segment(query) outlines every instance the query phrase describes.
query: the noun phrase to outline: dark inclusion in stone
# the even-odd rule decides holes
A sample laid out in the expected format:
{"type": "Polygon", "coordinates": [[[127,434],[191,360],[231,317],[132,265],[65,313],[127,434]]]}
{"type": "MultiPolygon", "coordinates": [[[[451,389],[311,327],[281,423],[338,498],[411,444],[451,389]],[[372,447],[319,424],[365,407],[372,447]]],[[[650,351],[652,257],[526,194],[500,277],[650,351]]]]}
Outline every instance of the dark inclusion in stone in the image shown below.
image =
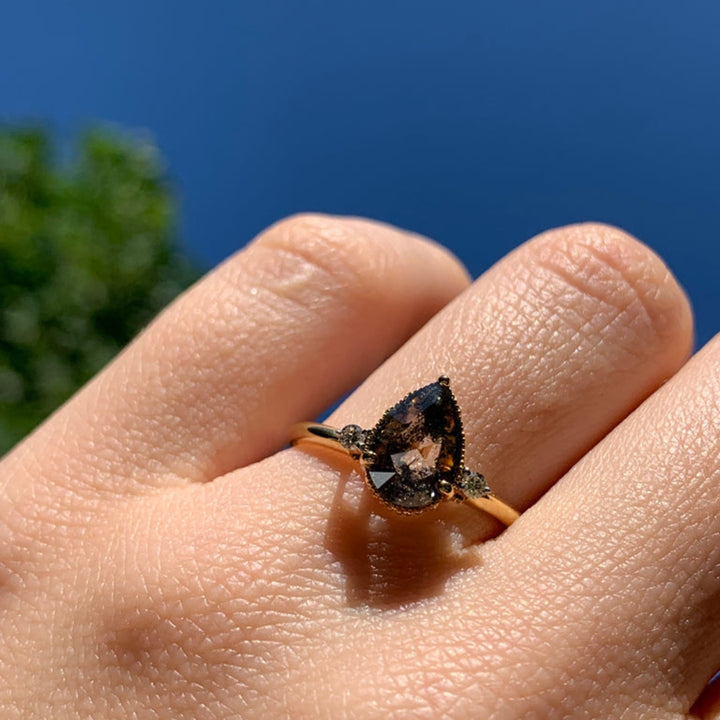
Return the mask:
{"type": "Polygon", "coordinates": [[[463,434],[459,408],[446,380],[442,377],[440,382],[433,383],[411,393],[387,412],[367,437],[365,448],[367,452],[366,471],[371,486],[381,499],[399,510],[409,512],[422,510],[435,504],[444,498],[439,486],[448,487],[447,483],[454,484],[462,469],[463,455],[463,434]]]}

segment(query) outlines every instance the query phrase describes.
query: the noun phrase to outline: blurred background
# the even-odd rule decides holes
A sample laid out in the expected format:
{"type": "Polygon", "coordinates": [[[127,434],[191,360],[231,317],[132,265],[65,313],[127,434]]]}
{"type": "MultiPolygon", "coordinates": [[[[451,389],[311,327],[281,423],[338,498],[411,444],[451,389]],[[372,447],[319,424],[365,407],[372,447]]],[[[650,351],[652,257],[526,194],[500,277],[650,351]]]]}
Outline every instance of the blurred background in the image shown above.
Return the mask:
{"type": "Polygon", "coordinates": [[[4,5],[0,34],[0,276],[0,452],[10,446],[114,354],[147,320],[198,274],[250,240],[261,228],[289,213],[308,210],[367,215],[419,231],[449,245],[476,275],[520,242],[549,227],[582,220],[599,220],[620,225],[648,243],[664,257],[693,297],[700,344],[719,328],[720,148],[720,3],[710,0],[681,4],[667,0],[580,2],[381,1],[249,0],[201,3],[178,0],[126,0],[122,3],[25,1],[4,5]]]}

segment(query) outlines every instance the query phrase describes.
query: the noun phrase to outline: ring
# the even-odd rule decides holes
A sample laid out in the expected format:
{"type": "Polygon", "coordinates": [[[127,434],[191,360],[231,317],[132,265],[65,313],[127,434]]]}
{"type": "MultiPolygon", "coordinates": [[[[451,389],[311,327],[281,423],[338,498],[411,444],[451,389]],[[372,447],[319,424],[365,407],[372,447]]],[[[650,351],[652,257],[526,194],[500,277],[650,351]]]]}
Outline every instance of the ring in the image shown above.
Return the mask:
{"type": "Polygon", "coordinates": [[[450,379],[443,375],[437,381],[412,392],[386,411],[374,428],[367,430],[352,424],[339,429],[319,423],[304,422],[293,425],[290,431],[290,445],[311,443],[344,452],[362,465],[367,485],[378,499],[397,513],[415,514],[437,506],[440,502],[450,500],[468,503],[489,514],[508,526],[519,517],[519,512],[492,493],[483,475],[464,466],[465,440],[459,406],[450,388],[450,379]]]}

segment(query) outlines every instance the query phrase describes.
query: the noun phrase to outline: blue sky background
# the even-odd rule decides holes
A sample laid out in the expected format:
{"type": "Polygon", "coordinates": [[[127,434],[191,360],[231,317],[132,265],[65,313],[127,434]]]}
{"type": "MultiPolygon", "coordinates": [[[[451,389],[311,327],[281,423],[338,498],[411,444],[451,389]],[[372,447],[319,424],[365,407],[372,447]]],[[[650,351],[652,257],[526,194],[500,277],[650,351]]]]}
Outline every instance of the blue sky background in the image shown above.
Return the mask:
{"type": "Polygon", "coordinates": [[[368,215],[423,232],[450,246],[476,274],[528,237],[551,226],[588,219],[617,223],[652,245],[669,263],[693,297],[701,342],[720,328],[716,315],[720,302],[720,3],[714,0],[679,3],[666,0],[530,2],[347,0],[262,0],[200,3],[183,0],[125,0],[121,3],[23,0],[4,4],[0,35],[0,117],[5,120],[45,119],[65,137],[98,120],[149,131],[159,144],[182,199],[184,242],[207,265],[217,262],[278,217],[304,209],[368,215]]]}

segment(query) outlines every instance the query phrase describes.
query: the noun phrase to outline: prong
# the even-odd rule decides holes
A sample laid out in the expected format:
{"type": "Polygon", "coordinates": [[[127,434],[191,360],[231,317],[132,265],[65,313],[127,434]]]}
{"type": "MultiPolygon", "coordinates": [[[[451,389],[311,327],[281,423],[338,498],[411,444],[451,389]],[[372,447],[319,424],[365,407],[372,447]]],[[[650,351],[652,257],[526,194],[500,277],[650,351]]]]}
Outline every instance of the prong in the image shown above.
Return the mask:
{"type": "Polygon", "coordinates": [[[446,387],[449,387],[450,383],[450,378],[446,375],[441,375],[438,379],[438,383],[446,387]]]}
{"type": "Polygon", "coordinates": [[[447,499],[451,499],[455,493],[455,489],[452,484],[448,481],[443,479],[438,484],[438,489],[441,494],[447,499]]]}

